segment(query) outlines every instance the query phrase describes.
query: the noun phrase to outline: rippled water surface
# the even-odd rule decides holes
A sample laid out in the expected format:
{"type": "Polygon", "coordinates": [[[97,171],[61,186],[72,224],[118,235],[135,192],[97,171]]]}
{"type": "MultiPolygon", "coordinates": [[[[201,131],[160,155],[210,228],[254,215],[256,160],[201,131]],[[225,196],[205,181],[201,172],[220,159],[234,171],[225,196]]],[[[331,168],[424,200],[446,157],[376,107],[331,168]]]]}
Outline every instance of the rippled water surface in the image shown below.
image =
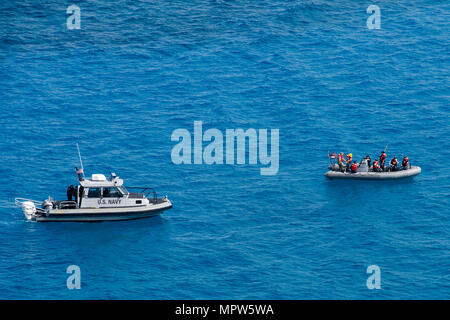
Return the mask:
{"type": "Polygon", "coordinates": [[[222,0],[166,1],[76,1],[81,10],[81,30],[66,30],[68,1],[0,1],[0,298],[7,299],[202,299],[385,299],[450,298],[449,182],[449,64],[449,1],[375,1],[381,8],[381,30],[367,30],[367,1],[226,1],[222,0]],[[19,208],[13,206],[14,197],[64,198],[67,185],[75,183],[76,143],[81,147],[86,173],[115,172],[130,185],[150,185],[173,200],[174,208],[157,218],[113,223],[40,224],[26,221],[19,208]],[[171,159],[171,133],[179,127],[193,131],[193,120],[203,121],[203,129],[252,128],[276,128],[280,130],[280,167],[277,176],[261,176],[258,165],[174,165],[171,159]],[[388,157],[408,155],[414,164],[422,166],[422,174],[411,181],[384,183],[326,181],[327,151],[349,151],[359,159],[368,153],[375,157],[388,144],[388,157]],[[81,266],[82,290],[66,289],[66,267],[73,264],[81,266]],[[374,264],[381,268],[381,290],[366,289],[367,267],[374,264]]]}

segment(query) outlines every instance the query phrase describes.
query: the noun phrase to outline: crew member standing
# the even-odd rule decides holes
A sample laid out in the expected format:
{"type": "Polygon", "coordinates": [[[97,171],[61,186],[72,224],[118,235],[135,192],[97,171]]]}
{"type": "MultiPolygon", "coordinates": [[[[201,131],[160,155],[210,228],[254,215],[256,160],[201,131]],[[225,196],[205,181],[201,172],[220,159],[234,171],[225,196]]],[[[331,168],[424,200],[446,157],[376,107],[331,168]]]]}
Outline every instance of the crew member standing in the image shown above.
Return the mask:
{"type": "Polygon", "coordinates": [[[350,168],[352,164],[352,153],[349,153],[346,157],[347,161],[346,162],[346,170],[349,171],[350,171],[350,168]]]}
{"type": "Polygon", "coordinates": [[[72,197],[74,193],[74,187],[75,186],[71,185],[67,188],[67,199],[68,201],[72,201],[72,197]]]}
{"type": "Polygon", "coordinates": [[[343,152],[340,152],[339,156],[338,154],[338,160],[339,170],[342,172],[346,171],[344,169],[343,162],[344,164],[344,157],[343,152]]]}
{"type": "Polygon", "coordinates": [[[383,172],[385,168],[385,161],[387,156],[384,150],[383,152],[382,150],[379,161],[380,163],[380,167],[383,172]]]}

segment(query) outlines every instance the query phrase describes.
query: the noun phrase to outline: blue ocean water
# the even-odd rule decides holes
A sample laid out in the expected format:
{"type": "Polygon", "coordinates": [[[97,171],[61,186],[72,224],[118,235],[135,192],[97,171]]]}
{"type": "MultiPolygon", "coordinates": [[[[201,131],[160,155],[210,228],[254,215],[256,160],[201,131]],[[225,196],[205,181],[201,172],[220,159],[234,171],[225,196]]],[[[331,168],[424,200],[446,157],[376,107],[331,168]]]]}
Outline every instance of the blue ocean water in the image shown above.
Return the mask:
{"type": "Polygon", "coordinates": [[[448,1],[332,1],[310,0],[289,2],[274,0],[74,1],[81,9],[81,30],[66,30],[66,10],[72,1],[0,1],[0,299],[450,299],[449,140],[450,5],[448,1]],[[20,209],[13,206],[14,197],[44,199],[49,195],[64,199],[67,185],[77,182],[73,167],[79,164],[75,144],[79,142],[87,174],[115,172],[130,185],[150,185],[173,201],[174,207],[158,218],[112,223],[27,223],[20,209]],[[261,176],[258,165],[173,165],[171,133],[178,128],[193,130],[193,121],[203,121],[204,129],[251,128],[280,129],[280,167],[277,176],[261,176]],[[408,155],[414,165],[422,166],[422,174],[411,181],[380,183],[327,181],[323,175],[328,164],[327,151],[350,151],[358,160],[367,153],[375,157],[388,144],[387,157],[408,155]],[[368,30],[366,9],[371,3],[381,7],[381,30],[368,30]],[[73,263],[81,268],[81,290],[68,290],[66,268],[73,263]],[[381,268],[381,290],[368,290],[366,267],[375,264],[381,268]]]}

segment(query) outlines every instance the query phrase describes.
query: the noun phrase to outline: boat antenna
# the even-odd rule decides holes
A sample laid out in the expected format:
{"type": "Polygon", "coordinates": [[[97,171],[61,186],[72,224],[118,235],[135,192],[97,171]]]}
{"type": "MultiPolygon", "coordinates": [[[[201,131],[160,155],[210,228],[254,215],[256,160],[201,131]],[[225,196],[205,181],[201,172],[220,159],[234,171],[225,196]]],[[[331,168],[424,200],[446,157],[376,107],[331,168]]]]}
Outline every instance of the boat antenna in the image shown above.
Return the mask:
{"type": "Polygon", "coordinates": [[[78,143],[76,144],[77,146],[77,148],[80,162],[83,176],[84,179],[85,177],[84,171],[83,164],[80,152],[78,143]]]}

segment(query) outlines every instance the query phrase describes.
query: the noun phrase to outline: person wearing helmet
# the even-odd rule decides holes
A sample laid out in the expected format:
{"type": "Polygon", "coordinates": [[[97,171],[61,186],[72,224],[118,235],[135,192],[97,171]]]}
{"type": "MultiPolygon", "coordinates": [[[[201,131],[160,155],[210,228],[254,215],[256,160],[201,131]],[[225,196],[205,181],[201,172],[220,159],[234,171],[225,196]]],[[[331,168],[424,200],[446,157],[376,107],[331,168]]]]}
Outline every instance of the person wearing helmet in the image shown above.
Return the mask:
{"type": "Polygon", "coordinates": [[[348,153],[350,154],[347,154],[346,159],[346,171],[350,171],[350,168],[352,164],[352,153],[348,153]]]}
{"type": "Polygon", "coordinates": [[[383,172],[385,168],[385,161],[387,156],[384,150],[383,152],[382,150],[379,161],[380,163],[380,167],[383,172]]]}
{"type": "Polygon", "coordinates": [[[342,172],[346,171],[344,169],[344,164],[343,166],[344,160],[344,154],[345,153],[341,152],[340,153],[338,156],[338,162],[339,170],[342,172]]]}

